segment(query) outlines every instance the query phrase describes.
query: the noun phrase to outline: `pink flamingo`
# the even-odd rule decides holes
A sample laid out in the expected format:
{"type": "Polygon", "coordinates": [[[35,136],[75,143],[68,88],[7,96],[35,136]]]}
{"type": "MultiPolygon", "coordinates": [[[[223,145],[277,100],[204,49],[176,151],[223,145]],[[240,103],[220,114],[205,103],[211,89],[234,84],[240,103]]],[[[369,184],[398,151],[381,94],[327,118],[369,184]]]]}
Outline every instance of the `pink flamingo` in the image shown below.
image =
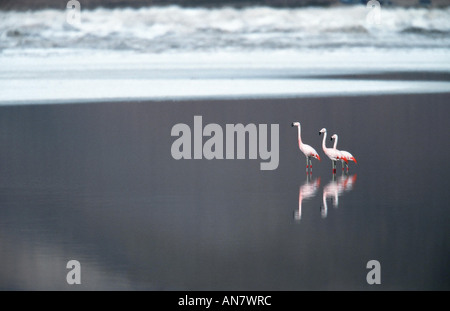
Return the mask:
{"type": "Polygon", "coordinates": [[[306,171],[308,172],[309,167],[310,168],[312,172],[312,163],[311,158],[315,158],[319,160],[320,162],[320,157],[315,149],[309,145],[303,143],[301,137],[301,126],[299,122],[293,122],[291,127],[297,126],[298,128],[298,140],[299,148],[304,154],[306,158],[306,171]]]}
{"type": "MultiPolygon", "coordinates": [[[[346,151],[342,151],[342,149],[340,152],[344,157],[348,159],[348,161],[352,161],[356,163],[357,165],[357,162],[353,155],[346,151]]],[[[334,140],[334,144],[333,149],[338,150],[336,149],[338,141],[338,136],[339,135],[335,134],[331,136],[331,140],[335,139],[334,140]]],[[[342,168],[343,171],[344,169],[344,162],[341,158],[342,168]]],[[[349,168],[348,162],[345,164],[348,172],[349,168]]]]}
{"type": "Polygon", "coordinates": [[[341,160],[346,161],[344,162],[348,163],[348,161],[346,157],[342,155],[340,151],[336,149],[331,148],[327,148],[326,145],[325,141],[326,141],[327,132],[326,128],[322,128],[319,132],[319,135],[324,134],[322,144],[322,148],[325,154],[329,157],[332,162],[332,171],[334,175],[336,172],[336,161],[341,160]]]}

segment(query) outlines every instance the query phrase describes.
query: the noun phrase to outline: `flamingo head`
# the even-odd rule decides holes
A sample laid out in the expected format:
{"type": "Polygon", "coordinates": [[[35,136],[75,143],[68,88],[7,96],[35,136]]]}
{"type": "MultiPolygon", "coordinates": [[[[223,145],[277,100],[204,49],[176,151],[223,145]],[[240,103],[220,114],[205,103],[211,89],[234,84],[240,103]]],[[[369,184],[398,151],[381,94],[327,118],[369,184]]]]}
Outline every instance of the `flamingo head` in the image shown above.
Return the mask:
{"type": "Polygon", "coordinates": [[[337,134],[333,134],[330,138],[331,142],[333,139],[337,139],[338,137],[338,135],[337,134]]]}
{"type": "Polygon", "coordinates": [[[293,127],[296,126],[300,126],[300,123],[298,122],[294,122],[290,125],[293,127]]]}
{"type": "Polygon", "coordinates": [[[326,133],[327,132],[326,128],[322,128],[319,132],[319,135],[323,134],[321,133],[326,133]]]}

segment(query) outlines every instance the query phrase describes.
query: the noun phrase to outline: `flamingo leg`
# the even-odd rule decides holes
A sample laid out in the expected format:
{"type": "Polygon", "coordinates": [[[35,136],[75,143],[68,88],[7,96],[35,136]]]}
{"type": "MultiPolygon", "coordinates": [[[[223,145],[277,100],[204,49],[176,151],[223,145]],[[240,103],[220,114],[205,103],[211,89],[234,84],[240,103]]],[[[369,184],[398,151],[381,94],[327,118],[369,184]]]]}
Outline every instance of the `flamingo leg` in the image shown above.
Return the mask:
{"type": "Polygon", "coordinates": [[[308,157],[306,157],[306,171],[308,171],[308,157]]]}
{"type": "Polygon", "coordinates": [[[312,173],[312,161],[310,157],[309,159],[310,167],[312,173]]]}

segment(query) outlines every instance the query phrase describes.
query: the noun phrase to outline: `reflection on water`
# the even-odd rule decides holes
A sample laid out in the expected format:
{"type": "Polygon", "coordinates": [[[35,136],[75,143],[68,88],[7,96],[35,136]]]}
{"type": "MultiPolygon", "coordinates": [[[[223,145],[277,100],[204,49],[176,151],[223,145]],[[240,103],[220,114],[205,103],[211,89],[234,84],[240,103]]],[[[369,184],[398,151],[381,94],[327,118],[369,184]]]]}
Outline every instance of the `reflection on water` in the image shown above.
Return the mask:
{"type": "Polygon", "coordinates": [[[342,196],[344,192],[352,190],[356,180],[357,175],[341,175],[336,181],[336,176],[334,173],[332,176],[332,180],[324,187],[323,192],[323,198],[322,196],[323,203],[321,207],[321,214],[322,218],[326,218],[328,212],[327,199],[330,198],[333,203],[333,208],[337,208],[339,204],[339,196],[342,196]]]}
{"type": "Polygon", "coordinates": [[[320,185],[320,178],[316,178],[313,182],[311,182],[312,176],[311,174],[306,174],[307,179],[306,180],[304,184],[299,188],[299,203],[298,208],[299,209],[294,212],[294,219],[298,221],[301,219],[302,213],[302,204],[303,200],[311,199],[315,196],[318,189],[320,185]]]}
{"type": "MultiPolygon", "coordinates": [[[[326,185],[324,186],[323,191],[321,210],[321,214],[322,218],[326,218],[328,211],[327,199],[331,199],[333,203],[333,207],[337,208],[339,203],[339,196],[343,196],[344,193],[352,190],[356,181],[357,176],[356,174],[352,175],[343,174],[342,176],[338,177],[333,172],[331,181],[326,185]]],[[[299,196],[298,209],[294,213],[294,218],[296,221],[300,221],[302,217],[302,208],[303,200],[307,200],[311,199],[315,197],[320,185],[320,178],[315,178],[312,182],[312,175],[307,173],[305,183],[299,187],[299,196]]]]}

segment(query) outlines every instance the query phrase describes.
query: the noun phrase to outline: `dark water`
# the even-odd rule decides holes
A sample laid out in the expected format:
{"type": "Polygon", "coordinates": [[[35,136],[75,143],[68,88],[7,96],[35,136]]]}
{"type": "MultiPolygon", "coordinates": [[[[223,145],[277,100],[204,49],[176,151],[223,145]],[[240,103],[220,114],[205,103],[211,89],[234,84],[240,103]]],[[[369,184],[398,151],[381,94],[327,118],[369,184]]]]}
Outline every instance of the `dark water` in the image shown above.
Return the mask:
{"type": "Polygon", "coordinates": [[[448,137],[449,95],[389,96],[240,101],[161,102],[0,107],[0,289],[109,289],[194,290],[237,290],[408,289],[450,289],[449,273],[450,235],[448,137]],[[177,123],[193,124],[193,115],[203,115],[203,123],[280,124],[280,164],[276,171],[259,171],[260,160],[174,160],[171,156],[171,127],[177,123]],[[321,151],[318,131],[325,126],[330,134],[339,133],[339,147],[353,153],[359,164],[351,166],[348,179],[339,170],[333,185],[330,162],[321,151]],[[299,219],[299,189],[307,181],[304,158],[297,146],[296,130],[290,126],[293,121],[302,121],[303,141],[318,149],[323,162],[315,161],[311,185],[321,178],[315,195],[302,201],[301,219],[299,219]],[[66,284],[66,263],[72,258],[81,262],[81,286],[66,284]],[[381,285],[367,285],[367,262],[374,259],[381,263],[381,285]],[[336,203],[333,187],[341,192],[336,203]],[[328,191],[326,212],[323,197],[328,191]]]}

